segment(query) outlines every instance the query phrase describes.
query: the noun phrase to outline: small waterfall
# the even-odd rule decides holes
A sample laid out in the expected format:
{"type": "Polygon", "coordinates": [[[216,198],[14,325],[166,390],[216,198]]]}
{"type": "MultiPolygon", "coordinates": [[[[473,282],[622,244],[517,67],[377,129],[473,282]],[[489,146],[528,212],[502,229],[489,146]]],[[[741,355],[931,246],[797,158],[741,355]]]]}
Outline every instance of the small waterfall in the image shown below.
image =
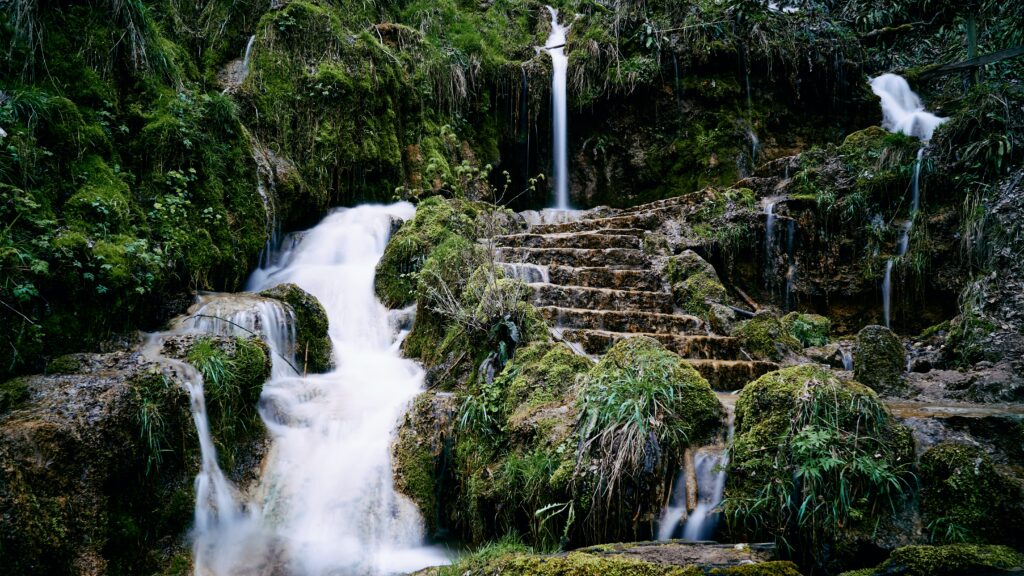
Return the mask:
{"type": "Polygon", "coordinates": [[[250,68],[250,60],[256,37],[254,34],[249,39],[246,46],[242,62],[242,69],[238,81],[239,85],[248,75],[250,68]]]}
{"type": "Polygon", "coordinates": [[[923,146],[918,149],[914,166],[912,180],[912,199],[910,215],[912,220],[919,210],[920,198],[920,174],[925,147],[923,146]]]}
{"type": "Polygon", "coordinates": [[[786,310],[792,310],[795,304],[793,301],[793,290],[796,279],[797,269],[797,263],[795,257],[795,234],[796,224],[795,220],[790,219],[787,223],[786,242],[786,253],[788,264],[786,275],[786,283],[784,295],[784,306],[786,310]]]}
{"type": "Polygon", "coordinates": [[[569,210],[568,175],[567,110],[566,82],[568,61],[564,48],[569,27],[561,25],[558,21],[558,10],[547,5],[551,18],[551,31],[544,48],[551,55],[553,72],[552,80],[553,140],[553,164],[555,196],[555,208],[561,210],[569,210]]]}
{"type": "Polygon", "coordinates": [[[891,328],[891,276],[894,260],[890,257],[887,261],[881,289],[883,298],[883,313],[884,323],[887,328],[891,328]]]}
{"type": "Polygon", "coordinates": [[[774,254],[775,250],[775,226],[777,218],[774,211],[778,199],[767,199],[764,208],[764,213],[766,217],[764,247],[765,245],[765,283],[766,287],[771,288],[772,284],[772,278],[774,274],[775,262],[774,254]]]}
{"type": "Polygon", "coordinates": [[[882,127],[891,132],[897,132],[916,137],[924,141],[930,140],[936,128],[949,119],[939,117],[925,110],[920,98],[912,91],[904,78],[895,74],[887,73],[872,79],[870,83],[873,92],[880,97],[883,116],[882,127]]]}
{"type": "MultiPolygon", "coordinates": [[[[912,194],[910,217],[902,226],[897,246],[897,256],[902,257],[907,254],[909,247],[909,238],[914,219],[919,209],[920,199],[920,173],[925,147],[921,146],[918,150],[913,171],[911,188],[912,194]]],[[[888,258],[882,285],[883,301],[883,311],[885,326],[891,328],[890,322],[891,312],[891,274],[894,263],[894,258],[888,258]]]]}
{"type": "Polygon", "coordinates": [[[734,435],[734,402],[723,402],[727,416],[727,431],[724,439],[717,444],[698,448],[693,454],[693,462],[691,474],[681,471],[675,482],[672,495],[659,523],[658,530],[658,540],[668,540],[679,532],[679,522],[685,518],[681,533],[684,540],[693,541],[709,540],[713,538],[721,514],[717,509],[723,499],[728,461],[728,446],[734,435]],[[696,486],[688,486],[687,475],[690,479],[696,486]]]}
{"type": "Polygon", "coordinates": [[[549,268],[545,265],[540,265],[524,263],[498,263],[507,277],[523,281],[528,284],[537,283],[549,283],[549,268]]]}
{"type": "Polygon", "coordinates": [[[847,371],[852,371],[854,367],[853,362],[853,357],[852,352],[849,348],[841,347],[840,350],[841,357],[842,359],[843,369],[847,371]]]}

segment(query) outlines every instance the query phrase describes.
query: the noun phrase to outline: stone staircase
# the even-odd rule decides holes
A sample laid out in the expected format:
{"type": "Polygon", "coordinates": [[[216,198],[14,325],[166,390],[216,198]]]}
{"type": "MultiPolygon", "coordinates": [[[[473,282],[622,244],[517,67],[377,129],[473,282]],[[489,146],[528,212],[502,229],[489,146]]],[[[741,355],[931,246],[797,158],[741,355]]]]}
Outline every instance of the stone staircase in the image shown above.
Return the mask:
{"type": "Polygon", "coordinates": [[[775,363],[751,360],[742,350],[736,338],[711,333],[705,320],[681,312],[675,305],[671,291],[642,248],[644,237],[659,227],[664,220],[679,213],[679,207],[669,199],[609,215],[581,213],[578,218],[560,222],[543,222],[543,218],[528,218],[541,223],[532,224],[525,232],[495,237],[497,259],[509,274],[526,281],[533,291],[533,302],[558,336],[579,352],[592,355],[601,354],[624,337],[645,336],[654,338],[689,361],[709,382],[714,389],[722,391],[736,390],[765,373],[779,368],[775,363]]]}

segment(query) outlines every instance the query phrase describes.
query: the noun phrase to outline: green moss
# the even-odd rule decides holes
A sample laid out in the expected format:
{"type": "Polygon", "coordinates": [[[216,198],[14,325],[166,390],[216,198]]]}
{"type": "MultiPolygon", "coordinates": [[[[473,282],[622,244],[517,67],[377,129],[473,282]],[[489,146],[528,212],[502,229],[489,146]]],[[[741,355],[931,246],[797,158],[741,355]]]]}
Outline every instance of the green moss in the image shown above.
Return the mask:
{"type": "Polygon", "coordinates": [[[568,389],[574,385],[578,376],[590,369],[591,364],[587,359],[576,354],[564,344],[557,344],[541,341],[529,345],[517,351],[513,360],[495,381],[494,385],[501,389],[504,397],[503,404],[503,411],[506,417],[518,409],[535,407],[548,402],[563,400],[568,389]]]}
{"type": "Polygon", "coordinates": [[[1010,474],[1008,470],[993,463],[989,456],[976,446],[946,442],[932,447],[922,455],[920,465],[921,489],[921,510],[933,541],[942,542],[965,541],[983,543],[1002,543],[1020,546],[1024,524],[1024,510],[1021,503],[1024,496],[1024,482],[1010,474]]]}
{"type": "Polygon", "coordinates": [[[782,317],[781,322],[783,327],[789,335],[796,339],[805,347],[824,346],[829,342],[829,336],[831,328],[831,321],[826,317],[814,314],[808,314],[792,312],[782,317]]]}
{"type": "Polygon", "coordinates": [[[15,378],[10,380],[0,383],[0,414],[4,413],[17,407],[28,399],[29,395],[28,382],[28,378],[15,378]]]}
{"type": "Polygon", "coordinates": [[[797,566],[791,562],[785,561],[770,561],[766,562],[743,565],[725,568],[720,568],[712,569],[710,573],[713,576],[801,576],[797,566]]]}
{"type": "Polygon", "coordinates": [[[325,373],[332,367],[332,346],[329,336],[329,324],[326,312],[321,303],[313,296],[296,285],[288,283],[279,285],[267,290],[260,292],[261,296],[281,301],[289,305],[295,314],[296,330],[296,348],[294,358],[297,366],[301,368],[303,373],[325,373]]]}
{"type": "Polygon", "coordinates": [[[395,488],[408,497],[419,507],[425,521],[428,535],[438,534],[442,526],[443,510],[439,509],[443,484],[447,479],[442,475],[445,470],[445,454],[452,432],[454,403],[450,395],[426,392],[417,396],[403,420],[392,448],[395,488]]]}
{"type": "Polygon", "coordinates": [[[731,335],[739,338],[743,349],[756,358],[772,360],[780,360],[787,354],[802,348],[800,341],[793,337],[783,325],[778,318],[769,312],[763,312],[748,320],[740,323],[733,328],[731,335]]]}
{"type": "Polygon", "coordinates": [[[885,562],[876,568],[844,573],[843,576],[881,576],[887,574],[897,574],[909,576],[954,576],[965,574],[996,572],[1019,570],[1024,566],[1024,556],[1010,548],[1002,546],[985,546],[959,544],[943,546],[908,546],[895,550],[885,562]]]}
{"type": "Polygon", "coordinates": [[[131,193],[126,183],[98,156],[93,155],[83,160],[76,168],[76,179],[83,182],[76,193],[68,199],[63,208],[65,218],[70,226],[81,231],[101,233],[115,233],[127,228],[131,216],[129,200],[131,193]]]}
{"type": "Polygon", "coordinates": [[[869,530],[910,489],[910,466],[913,460],[913,441],[909,431],[895,422],[872,390],[857,383],[839,381],[828,369],[815,365],[800,365],[769,373],[744,387],[736,404],[734,441],[731,448],[724,507],[734,538],[772,538],[806,555],[808,561],[821,561],[832,540],[863,525],[869,530]]]}
{"type": "Polygon", "coordinates": [[[898,395],[905,386],[906,354],[898,337],[886,327],[874,325],[864,327],[858,334],[854,351],[854,375],[857,380],[883,394],[898,395]]]}
{"type": "Polygon", "coordinates": [[[699,576],[704,572],[696,567],[681,567],[656,564],[621,556],[598,556],[580,553],[571,553],[564,556],[539,556],[518,554],[506,556],[491,562],[476,574],[501,574],[529,576],[699,576]]]}
{"type": "Polygon", "coordinates": [[[49,374],[71,374],[76,372],[82,367],[82,359],[77,355],[73,354],[69,354],[55,358],[47,365],[46,372],[49,374]]]}

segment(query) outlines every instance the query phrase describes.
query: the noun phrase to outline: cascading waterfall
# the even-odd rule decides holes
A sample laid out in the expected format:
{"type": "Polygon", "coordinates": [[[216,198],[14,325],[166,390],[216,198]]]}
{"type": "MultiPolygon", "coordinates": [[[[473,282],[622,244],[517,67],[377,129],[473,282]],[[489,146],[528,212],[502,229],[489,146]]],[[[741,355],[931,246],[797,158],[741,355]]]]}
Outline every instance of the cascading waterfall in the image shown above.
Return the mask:
{"type": "Polygon", "coordinates": [[[568,60],[564,48],[569,27],[561,25],[558,21],[558,10],[550,6],[546,6],[551,16],[551,31],[546,41],[544,49],[549,53],[552,59],[552,70],[553,162],[555,197],[555,208],[561,210],[569,210],[568,173],[567,111],[566,83],[568,60]]]}
{"type": "Polygon", "coordinates": [[[734,432],[734,405],[731,398],[723,403],[727,416],[725,437],[716,444],[698,448],[693,455],[693,467],[689,481],[696,485],[691,487],[687,486],[687,475],[685,471],[681,471],[674,484],[672,496],[661,517],[658,528],[658,540],[668,540],[680,531],[679,522],[685,518],[685,523],[681,528],[682,539],[690,541],[703,541],[713,538],[721,514],[717,509],[723,500],[728,460],[728,447],[732,440],[734,432]]]}
{"type": "Polygon", "coordinates": [[[385,206],[366,206],[332,212],[276,260],[281,263],[255,271],[248,284],[252,291],[291,281],[318,298],[327,313],[336,369],[329,374],[300,377],[296,375],[274,378],[265,385],[260,410],[272,438],[272,448],[265,464],[257,504],[263,512],[263,527],[272,533],[276,560],[287,574],[315,575],[382,574],[411,571],[448,561],[439,550],[424,547],[422,521],[414,504],[394,491],[389,448],[394,427],[407,404],[422,388],[423,371],[417,364],[401,357],[398,348],[403,333],[396,338],[387,309],[376,299],[373,286],[376,263],[382,255],[394,220],[412,218],[416,209],[408,202],[385,206]]]}
{"type": "MultiPolygon", "coordinates": [[[[903,227],[898,244],[898,257],[905,256],[909,246],[909,234],[920,205],[920,173],[925,146],[932,136],[937,127],[948,120],[926,111],[918,95],[913,92],[904,78],[894,74],[884,74],[871,80],[870,84],[873,92],[880,97],[883,116],[882,127],[889,131],[901,133],[919,138],[926,144],[918,148],[912,178],[912,198],[909,218],[903,227]]],[[[883,312],[884,322],[887,327],[891,327],[891,312],[892,272],[894,265],[894,258],[888,258],[882,283],[883,312]]]]}
{"type": "Polygon", "coordinates": [[[774,211],[778,198],[769,198],[765,200],[764,213],[766,217],[764,247],[765,245],[765,266],[764,270],[765,284],[766,288],[772,288],[772,279],[774,274],[775,264],[774,251],[775,253],[775,226],[777,218],[774,211]]]}
{"type": "Polygon", "coordinates": [[[406,332],[396,333],[403,311],[392,314],[375,298],[373,283],[377,261],[382,256],[394,219],[409,219],[416,211],[410,203],[363,207],[334,211],[310,231],[293,237],[273,263],[254,272],[247,287],[255,291],[290,281],[317,297],[327,313],[336,369],[328,374],[301,376],[290,360],[296,352],[293,312],[276,301],[251,294],[203,294],[194,312],[177,323],[171,332],[152,336],[146,353],[165,362],[187,381],[202,454],[202,469],[196,480],[196,503],[193,558],[196,576],[225,576],[265,573],[311,576],[377,575],[408,572],[449,561],[441,550],[424,546],[423,524],[415,504],[394,491],[389,449],[395,425],[408,403],[422,388],[423,371],[417,364],[401,357],[398,347],[406,332]],[[202,375],[185,363],[158,357],[163,337],[187,333],[261,336],[268,343],[273,361],[272,377],[264,386],[259,410],[272,440],[257,490],[242,499],[219,468],[206,417],[202,375]]]}
{"type": "Polygon", "coordinates": [[[949,119],[939,117],[925,110],[920,98],[912,91],[904,78],[895,74],[887,73],[872,79],[870,83],[873,92],[880,98],[883,115],[882,127],[891,132],[897,132],[916,137],[924,141],[930,140],[936,128],[949,119]]]}

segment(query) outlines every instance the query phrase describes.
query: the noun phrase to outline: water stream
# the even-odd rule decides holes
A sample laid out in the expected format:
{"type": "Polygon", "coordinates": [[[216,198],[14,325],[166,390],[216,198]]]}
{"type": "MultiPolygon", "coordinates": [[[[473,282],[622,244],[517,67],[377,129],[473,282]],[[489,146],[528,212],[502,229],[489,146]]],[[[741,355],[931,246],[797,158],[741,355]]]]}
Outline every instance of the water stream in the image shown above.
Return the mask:
{"type": "Polygon", "coordinates": [[[564,26],[558,22],[558,10],[547,5],[551,18],[551,31],[545,43],[545,50],[551,55],[553,72],[552,78],[553,160],[553,175],[555,195],[555,208],[561,210],[569,210],[568,175],[567,110],[566,82],[568,62],[564,49],[569,26],[564,26]]]}
{"type": "Polygon", "coordinates": [[[231,335],[259,335],[267,341],[273,358],[272,378],[265,384],[259,407],[272,444],[258,485],[250,494],[239,494],[219,468],[206,417],[201,376],[187,364],[166,360],[183,375],[193,399],[193,410],[202,450],[202,469],[196,481],[197,493],[193,556],[196,576],[223,576],[264,573],[310,576],[378,575],[408,572],[449,561],[440,549],[424,546],[423,523],[415,504],[394,491],[389,448],[396,423],[412,398],[422,389],[423,371],[416,363],[401,357],[398,347],[405,333],[396,328],[406,322],[402,311],[390,312],[375,298],[373,285],[376,263],[382,256],[394,219],[410,219],[416,210],[410,203],[364,207],[334,211],[310,231],[295,236],[270,263],[252,274],[247,288],[257,291],[290,281],[317,297],[326,310],[336,369],[327,374],[302,376],[294,368],[295,332],[291,311],[276,301],[249,294],[204,295],[190,316],[180,321],[171,332],[153,336],[150,355],[158,355],[158,343],[169,335],[192,332],[231,335]]]}

